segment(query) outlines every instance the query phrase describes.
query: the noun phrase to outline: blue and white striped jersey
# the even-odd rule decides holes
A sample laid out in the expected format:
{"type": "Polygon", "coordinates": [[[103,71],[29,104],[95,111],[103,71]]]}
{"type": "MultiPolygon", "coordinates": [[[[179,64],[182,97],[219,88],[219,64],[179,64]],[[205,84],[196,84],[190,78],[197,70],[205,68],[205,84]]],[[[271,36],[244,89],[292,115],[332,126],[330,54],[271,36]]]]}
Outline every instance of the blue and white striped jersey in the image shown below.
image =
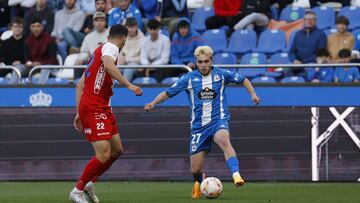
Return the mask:
{"type": "Polygon", "coordinates": [[[225,90],[225,86],[230,83],[243,83],[245,77],[237,73],[226,70],[213,67],[211,74],[204,76],[197,70],[188,73],[184,75],[171,87],[166,90],[167,94],[171,97],[173,97],[182,91],[185,90],[187,94],[191,109],[191,122],[190,122],[192,129],[198,129],[206,125],[217,121],[220,119],[225,119],[229,120],[230,116],[228,111],[225,90]]]}

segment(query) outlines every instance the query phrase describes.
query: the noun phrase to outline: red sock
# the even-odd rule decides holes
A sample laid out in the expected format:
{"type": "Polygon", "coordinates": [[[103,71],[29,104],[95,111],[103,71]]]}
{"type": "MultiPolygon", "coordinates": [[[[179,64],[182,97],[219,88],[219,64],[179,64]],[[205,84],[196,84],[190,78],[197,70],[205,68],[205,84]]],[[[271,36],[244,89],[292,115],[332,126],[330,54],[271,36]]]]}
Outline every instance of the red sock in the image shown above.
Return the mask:
{"type": "Polygon", "coordinates": [[[110,159],[103,164],[103,166],[98,172],[91,180],[91,182],[95,183],[98,178],[99,177],[107,170],[108,170],[113,163],[114,162],[117,160],[117,156],[116,158],[110,157],[110,159]]]}
{"type": "Polygon", "coordinates": [[[83,172],[76,185],[76,187],[77,189],[82,191],[87,183],[91,180],[92,176],[93,177],[100,172],[103,167],[105,165],[101,162],[94,156],[88,163],[85,168],[83,172]]]}

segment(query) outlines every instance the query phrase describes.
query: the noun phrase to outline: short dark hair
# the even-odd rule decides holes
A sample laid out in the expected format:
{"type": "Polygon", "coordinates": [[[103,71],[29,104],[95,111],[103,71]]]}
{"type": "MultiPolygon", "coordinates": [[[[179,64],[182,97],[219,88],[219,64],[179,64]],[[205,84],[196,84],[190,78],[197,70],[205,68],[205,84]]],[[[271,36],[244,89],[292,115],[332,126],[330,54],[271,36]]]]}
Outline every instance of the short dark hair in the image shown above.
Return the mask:
{"type": "Polygon", "coordinates": [[[187,26],[188,28],[190,26],[189,22],[185,20],[181,20],[180,22],[179,20],[178,27],[178,28],[187,26]]]}
{"type": "Polygon", "coordinates": [[[16,24],[20,24],[24,25],[24,21],[23,18],[19,17],[13,17],[11,21],[11,25],[16,24]]]}
{"type": "Polygon", "coordinates": [[[351,57],[351,51],[348,49],[341,49],[338,53],[339,58],[342,58],[351,57]]]}
{"type": "Polygon", "coordinates": [[[106,0],[95,0],[95,4],[97,1],[102,1],[106,2],[106,0]]]}
{"type": "Polygon", "coordinates": [[[117,25],[113,25],[110,29],[109,33],[109,37],[112,38],[122,36],[127,36],[128,32],[128,30],[124,25],[120,24],[115,24],[117,25]]]}
{"type": "Polygon", "coordinates": [[[42,21],[40,17],[38,16],[33,16],[30,21],[30,25],[37,23],[43,24],[42,23],[42,21]]]}
{"type": "Polygon", "coordinates": [[[126,19],[125,25],[128,26],[137,26],[138,24],[136,18],[132,17],[130,17],[126,19]]]}
{"type": "Polygon", "coordinates": [[[339,16],[338,18],[337,16],[336,23],[337,24],[344,24],[348,26],[349,25],[349,21],[347,17],[343,16],[339,16]]]}
{"type": "Polygon", "coordinates": [[[307,15],[314,15],[315,17],[316,18],[317,18],[316,13],[310,10],[308,11],[306,11],[304,15],[304,17],[307,15]]]}
{"type": "Polygon", "coordinates": [[[330,57],[330,53],[329,53],[328,49],[324,48],[319,48],[321,49],[318,49],[316,56],[319,57],[330,57]]]}
{"type": "Polygon", "coordinates": [[[161,25],[159,21],[154,19],[152,19],[148,21],[147,26],[149,29],[154,29],[152,30],[159,28],[161,25]]]}

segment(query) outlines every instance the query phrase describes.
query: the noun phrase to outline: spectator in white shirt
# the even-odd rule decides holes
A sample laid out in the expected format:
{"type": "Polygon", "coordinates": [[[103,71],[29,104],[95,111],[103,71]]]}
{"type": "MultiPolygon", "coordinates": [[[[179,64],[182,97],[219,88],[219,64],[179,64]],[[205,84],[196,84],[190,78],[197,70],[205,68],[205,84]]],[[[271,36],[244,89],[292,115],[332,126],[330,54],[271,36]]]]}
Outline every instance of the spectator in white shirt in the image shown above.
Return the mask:
{"type": "MultiPolygon", "coordinates": [[[[140,63],[140,59],[141,47],[145,38],[143,33],[139,30],[136,18],[132,17],[126,19],[126,21],[125,25],[128,29],[128,34],[126,42],[119,55],[118,62],[119,65],[139,65],[140,63]]],[[[123,71],[123,75],[128,81],[132,81],[133,77],[137,71],[136,69],[124,69],[123,71]]]]}
{"type": "MultiPolygon", "coordinates": [[[[160,33],[160,22],[152,18],[147,24],[147,29],[150,34],[146,36],[143,44],[141,50],[141,65],[161,65],[168,64],[169,60],[170,52],[170,45],[171,47],[170,39],[166,36],[160,33]]],[[[165,77],[163,73],[162,69],[145,69],[144,74],[146,77],[151,76],[155,78],[160,82],[165,77]]]]}

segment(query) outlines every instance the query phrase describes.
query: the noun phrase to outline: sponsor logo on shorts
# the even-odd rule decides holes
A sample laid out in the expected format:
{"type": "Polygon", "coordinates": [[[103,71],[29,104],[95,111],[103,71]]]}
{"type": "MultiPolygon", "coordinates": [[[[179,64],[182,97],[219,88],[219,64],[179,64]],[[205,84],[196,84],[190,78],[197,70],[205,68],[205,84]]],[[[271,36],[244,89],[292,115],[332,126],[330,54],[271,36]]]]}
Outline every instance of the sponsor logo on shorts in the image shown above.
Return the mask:
{"type": "Polygon", "coordinates": [[[92,134],[92,132],[91,128],[85,128],[84,131],[85,134],[92,134]]]}
{"type": "Polygon", "coordinates": [[[94,94],[99,94],[99,93],[101,89],[105,79],[105,75],[106,71],[104,66],[102,63],[97,73],[94,85],[94,94]]]}
{"type": "Polygon", "coordinates": [[[216,92],[213,90],[207,87],[205,89],[201,90],[198,94],[198,98],[202,100],[213,100],[216,96],[216,92]]]}
{"type": "Polygon", "coordinates": [[[107,118],[106,114],[104,113],[95,113],[95,120],[106,120],[107,118]]]}
{"type": "Polygon", "coordinates": [[[109,132],[103,132],[101,133],[97,133],[97,136],[101,136],[108,135],[111,133],[109,132]]]}

